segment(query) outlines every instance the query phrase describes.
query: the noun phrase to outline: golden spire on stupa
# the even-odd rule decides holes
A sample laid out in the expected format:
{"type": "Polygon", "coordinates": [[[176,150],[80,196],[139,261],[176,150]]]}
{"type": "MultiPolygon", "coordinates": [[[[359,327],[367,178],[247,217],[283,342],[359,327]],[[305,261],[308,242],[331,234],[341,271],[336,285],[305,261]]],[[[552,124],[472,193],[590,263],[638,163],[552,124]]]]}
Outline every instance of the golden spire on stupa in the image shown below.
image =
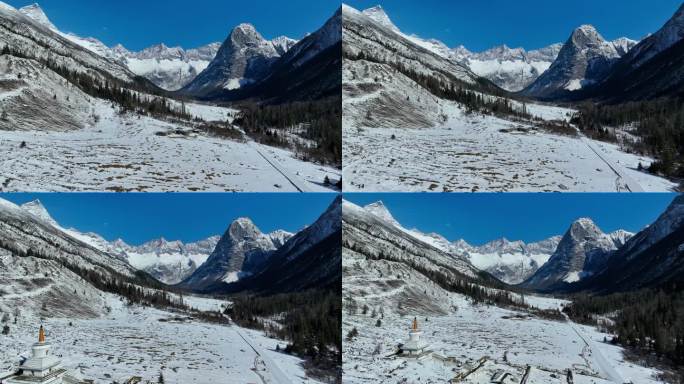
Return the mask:
{"type": "Polygon", "coordinates": [[[414,319],[412,325],[412,329],[413,331],[417,331],[418,329],[418,324],[417,317],[414,317],[414,319]]]}
{"type": "Polygon", "coordinates": [[[43,327],[41,323],[41,325],[39,331],[39,337],[38,342],[42,344],[43,343],[45,343],[45,332],[43,327]]]}

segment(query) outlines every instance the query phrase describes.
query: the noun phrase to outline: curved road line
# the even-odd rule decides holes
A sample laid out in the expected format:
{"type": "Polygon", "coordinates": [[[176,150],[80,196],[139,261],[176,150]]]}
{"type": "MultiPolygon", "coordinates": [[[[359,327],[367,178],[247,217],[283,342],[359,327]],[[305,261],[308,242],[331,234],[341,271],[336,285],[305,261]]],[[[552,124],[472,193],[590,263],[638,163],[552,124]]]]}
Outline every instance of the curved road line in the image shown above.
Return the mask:
{"type": "Polygon", "coordinates": [[[297,191],[302,193],[311,191],[303,184],[300,185],[293,180],[296,177],[289,175],[287,171],[282,168],[276,161],[271,159],[259,150],[256,145],[257,143],[253,141],[249,141],[249,145],[277,171],[293,186],[297,189],[297,191]]]}
{"type": "Polygon", "coordinates": [[[618,178],[616,182],[616,190],[620,192],[621,183],[629,192],[644,192],[643,188],[633,179],[629,176],[623,173],[619,168],[619,167],[603,156],[597,148],[593,144],[590,139],[577,130],[581,141],[585,143],[590,150],[596,154],[598,158],[604,162],[617,176],[618,178]]]}
{"type": "MultiPolygon", "coordinates": [[[[238,329],[233,330],[244,340],[247,345],[249,345],[264,364],[272,375],[275,384],[281,384],[292,384],[287,377],[273,361],[269,357],[264,354],[260,353],[248,339],[238,329]]],[[[262,380],[262,381],[266,382],[262,376],[257,373],[262,380]]],[[[256,365],[256,358],[255,360],[255,367],[256,365]]]]}
{"type": "Polygon", "coordinates": [[[607,379],[617,384],[625,383],[624,379],[607,360],[599,348],[595,346],[594,341],[590,338],[585,336],[580,329],[576,327],[575,323],[571,320],[567,314],[563,313],[563,314],[572,330],[576,333],[589,349],[590,354],[592,360],[602,372],[607,379]]]}

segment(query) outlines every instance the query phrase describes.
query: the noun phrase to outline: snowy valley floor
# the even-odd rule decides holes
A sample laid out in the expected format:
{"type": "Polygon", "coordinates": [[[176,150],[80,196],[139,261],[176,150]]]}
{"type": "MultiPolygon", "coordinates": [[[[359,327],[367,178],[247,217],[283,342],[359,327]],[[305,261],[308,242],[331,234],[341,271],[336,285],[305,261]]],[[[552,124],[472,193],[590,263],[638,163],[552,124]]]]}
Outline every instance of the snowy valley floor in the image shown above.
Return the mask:
{"type": "MultiPolygon", "coordinates": [[[[93,119],[82,129],[64,132],[46,131],[0,131],[0,190],[7,191],[139,191],[153,192],[176,191],[331,191],[322,183],[327,175],[332,180],[339,180],[340,170],[298,160],[288,151],[251,142],[245,143],[206,136],[202,134],[176,135],[173,131],[190,129],[147,117],[119,115],[109,103],[95,99],[90,116],[98,116],[98,120],[93,119]]],[[[226,120],[230,109],[199,105],[188,105],[189,112],[206,120],[226,120]]]]}
{"type": "MultiPolygon", "coordinates": [[[[192,320],[181,321],[175,319],[178,315],[163,311],[135,306],[129,307],[113,295],[105,294],[111,313],[101,318],[88,320],[66,319],[48,319],[44,321],[48,340],[53,346],[53,352],[62,358],[64,366],[74,375],[100,383],[121,382],[136,375],[155,382],[162,371],[166,383],[182,384],[237,383],[281,384],[318,383],[314,380],[306,378],[301,359],[275,351],[276,345],[285,346],[285,342],[268,338],[259,332],[234,326],[208,324],[192,320]]],[[[0,372],[19,359],[19,354],[29,355],[31,344],[36,341],[39,319],[22,319],[18,325],[11,324],[11,334],[0,338],[0,372]]],[[[203,299],[198,302],[205,307],[215,305],[211,299],[203,299]]]]}
{"type": "MultiPolygon", "coordinates": [[[[443,102],[443,113],[449,119],[433,128],[419,129],[357,128],[353,122],[345,120],[343,127],[343,179],[345,191],[381,192],[386,191],[432,191],[436,192],[501,191],[516,192],[539,191],[573,191],[578,192],[605,191],[668,191],[677,186],[672,182],[637,170],[638,163],[648,167],[652,159],[623,152],[615,145],[588,139],[557,135],[533,129],[529,131],[530,126],[493,117],[465,115],[456,104],[443,102]]],[[[547,119],[567,119],[569,110],[562,108],[528,104],[528,110],[534,115],[547,119]]],[[[353,101],[345,101],[345,116],[356,109],[353,101]]]]}
{"type": "MultiPolygon", "coordinates": [[[[549,384],[554,383],[569,383],[566,371],[571,368],[575,384],[637,383],[641,384],[660,383],[655,377],[656,371],[624,361],[621,348],[603,342],[604,335],[592,328],[568,322],[557,322],[528,316],[523,313],[490,306],[474,306],[459,295],[454,294],[442,298],[443,305],[451,305],[453,309],[445,316],[429,316],[413,313],[401,316],[386,310],[381,327],[376,327],[377,317],[343,314],[343,337],[355,326],[360,335],[349,342],[346,338],[343,343],[343,362],[345,383],[445,383],[455,378],[459,373],[473,371],[457,382],[470,383],[488,383],[498,371],[509,374],[503,383],[549,384]],[[421,339],[430,344],[430,348],[435,354],[417,359],[391,356],[397,344],[406,342],[413,315],[417,316],[424,333],[421,339]]],[[[558,303],[554,300],[544,300],[548,306],[558,303]]]]}

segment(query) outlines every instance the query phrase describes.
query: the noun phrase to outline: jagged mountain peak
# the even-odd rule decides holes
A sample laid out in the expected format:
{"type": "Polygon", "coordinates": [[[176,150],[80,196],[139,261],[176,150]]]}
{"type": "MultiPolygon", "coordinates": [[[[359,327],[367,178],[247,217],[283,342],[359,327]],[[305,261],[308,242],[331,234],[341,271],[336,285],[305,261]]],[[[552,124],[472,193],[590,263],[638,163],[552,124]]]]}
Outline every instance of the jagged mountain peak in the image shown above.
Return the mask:
{"type": "Polygon", "coordinates": [[[52,217],[48,211],[39,199],[36,199],[32,201],[21,205],[21,208],[28,212],[34,216],[54,226],[58,225],[56,221],[52,217]]]}
{"type": "Polygon", "coordinates": [[[624,49],[617,49],[615,44],[607,41],[600,35],[594,26],[586,24],[575,29],[560,50],[556,59],[547,71],[522,91],[525,95],[546,98],[553,98],[563,94],[568,91],[575,91],[601,81],[609,73],[615,62],[619,60],[624,49]]]}
{"type": "Polygon", "coordinates": [[[230,38],[232,42],[241,45],[246,45],[252,43],[257,43],[265,41],[264,37],[259,33],[254,25],[249,23],[241,23],[232,30],[230,34],[230,38]]]}
{"type": "Polygon", "coordinates": [[[282,55],[289,51],[292,47],[298,43],[298,40],[293,39],[286,36],[279,36],[271,40],[272,44],[278,53],[278,54],[282,55]]]}
{"type": "Polygon", "coordinates": [[[372,203],[365,206],[364,209],[378,217],[384,220],[394,224],[398,224],[389,210],[381,200],[376,202],[372,203]]]}
{"type": "Polygon", "coordinates": [[[604,38],[593,25],[585,24],[575,29],[572,34],[567,44],[572,45],[580,49],[589,49],[600,50],[600,54],[607,57],[619,57],[619,56],[613,44],[605,40],[604,38]]]}
{"type": "Polygon", "coordinates": [[[377,5],[375,6],[364,10],[361,12],[379,24],[394,30],[398,29],[391,20],[381,5],[377,5]]]}
{"type": "Polygon", "coordinates": [[[574,29],[572,36],[574,37],[579,36],[583,36],[594,39],[600,40],[604,40],[602,36],[599,33],[595,26],[588,24],[584,24],[574,29]]]}
{"type": "Polygon", "coordinates": [[[19,12],[23,14],[38,23],[53,30],[57,30],[53,23],[51,22],[46,14],[42,8],[38,3],[34,3],[21,8],[20,7],[19,12]]]}
{"type": "Polygon", "coordinates": [[[570,236],[574,239],[579,241],[583,241],[587,239],[596,239],[604,234],[591,218],[586,217],[582,217],[574,221],[571,225],[569,230],[567,231],[566,236],[570,236]]]}
{"type": "Polygon", "coordinates": [[[230,226],[228,231],[233,238],[237,240],[247,239],[245,238],[253,239],[257,237],[262,234],[258,227],[254,224],[252,220],[246,217],[242,217],[233,221],[230,226]]]}

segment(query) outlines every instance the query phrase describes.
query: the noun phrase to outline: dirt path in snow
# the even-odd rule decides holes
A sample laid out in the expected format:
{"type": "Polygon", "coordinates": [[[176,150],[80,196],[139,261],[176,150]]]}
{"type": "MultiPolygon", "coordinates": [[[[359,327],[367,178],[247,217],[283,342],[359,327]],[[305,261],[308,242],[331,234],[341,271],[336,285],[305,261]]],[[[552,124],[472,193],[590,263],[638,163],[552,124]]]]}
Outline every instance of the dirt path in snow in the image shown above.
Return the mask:
{"type": "Polygon", "coordinates": [[[578,133],[581,141],[602,161],[617,175],[616,184],[616,191],[619,192],[645,192],[644,191],[640,184],[628,175],[624,173],[622,168],[611,161],[601,154],[599,149],[594,146],[590,139],[585,136],[578,130],[578,133]]]}
{"type": "Polygon", "coordinates": [[[279,164],[276,160],[271,158],[259,149],[255,142],[251,141],[250,140],[249,144],[259,155],[277,171],[300,192],[311,192],[311,190],[307,187],[306,183],[302,181],[296,176],[291,173],[279,164]]]}
{"type": "Polygon", "coordinates": [[[563,315],[572,329],[585,344],[588,349],[589,353],[588,355],[594,363],[595,367],[602,373],[605,378],[617,384],[621,384],[625,382],[624,378],[615,369],[608,361],[602,353],[600,349],[595,344],[593,340],[584,334],[568,316],[564,312],[563,315]]]}
{"type": "Polygon", "coordinates": [[[262,364],[271,375],[273,379],[272,381],[259,374],[258,369],[254,370],[265,384],[291,384],[290,380],[287,377],[273,361],[265,354],[256,348],[254,343],[246,336],[236,329],[235,331],[256,354],[255,363],[255,368],[259,368],[257,367],[262,364]]]}

